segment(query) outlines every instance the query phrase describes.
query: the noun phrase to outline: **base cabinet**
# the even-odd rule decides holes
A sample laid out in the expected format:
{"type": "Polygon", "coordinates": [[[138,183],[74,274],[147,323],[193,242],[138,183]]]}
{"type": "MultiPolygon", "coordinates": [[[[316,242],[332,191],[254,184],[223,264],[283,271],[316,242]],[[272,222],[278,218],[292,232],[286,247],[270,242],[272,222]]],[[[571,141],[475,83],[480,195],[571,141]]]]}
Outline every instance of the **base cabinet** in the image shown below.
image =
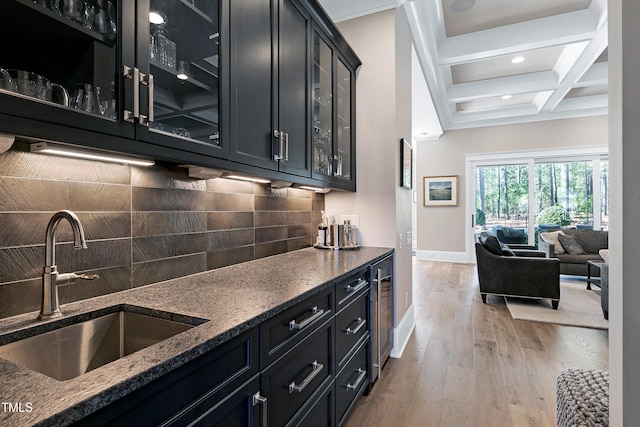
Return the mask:
{"type": "Polygon", "coordinates": [[[369,282],[370,266],[354,271],[330,287],[309,297],[250,330],[78,422],[78,426],[197,426],[252,427],[283,426],[328,427],[345,424],[351,410],[369,385],[372,358],[370,352],[371,318],[369,310],[370,290],[369,282]]]}

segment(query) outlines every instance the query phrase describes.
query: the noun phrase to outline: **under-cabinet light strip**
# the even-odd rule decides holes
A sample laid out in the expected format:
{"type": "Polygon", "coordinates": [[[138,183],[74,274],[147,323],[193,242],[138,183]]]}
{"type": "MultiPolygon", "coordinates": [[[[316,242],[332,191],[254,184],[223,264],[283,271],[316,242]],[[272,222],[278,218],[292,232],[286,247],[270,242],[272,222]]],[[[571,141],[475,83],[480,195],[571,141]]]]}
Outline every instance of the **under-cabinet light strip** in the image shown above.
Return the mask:
{"type": "Polygon", "coordinates": [[[101,161],[141,166],[151,166],[155,164],[155,162],[151,160],[133,158],[127,157],[111,156],[73,149],[68,147],[52,146],[45,143],[36,143],[31,145],[31,151],[34,152],[78,158],[101,161]]]}

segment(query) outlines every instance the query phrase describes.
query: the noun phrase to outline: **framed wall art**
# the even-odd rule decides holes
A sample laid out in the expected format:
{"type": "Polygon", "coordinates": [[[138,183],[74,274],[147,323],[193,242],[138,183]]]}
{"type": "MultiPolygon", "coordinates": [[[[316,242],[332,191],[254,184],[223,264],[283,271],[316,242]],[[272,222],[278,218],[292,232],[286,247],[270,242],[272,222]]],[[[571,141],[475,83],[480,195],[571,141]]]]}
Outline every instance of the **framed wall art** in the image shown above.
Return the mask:
{"type": "Polygon", "coordinates": [[[401,187],[408,189],[412,189],[412,148],[405,138],[400,139],[401,165],[400,169],[401,171],[400,183],[401,187]]]}
{"type": "Polygon", "coordinates": [[[458,175],[454,176],[434,176],[424,177],[424,206],[457,206],[458,202],[458,175]]]}

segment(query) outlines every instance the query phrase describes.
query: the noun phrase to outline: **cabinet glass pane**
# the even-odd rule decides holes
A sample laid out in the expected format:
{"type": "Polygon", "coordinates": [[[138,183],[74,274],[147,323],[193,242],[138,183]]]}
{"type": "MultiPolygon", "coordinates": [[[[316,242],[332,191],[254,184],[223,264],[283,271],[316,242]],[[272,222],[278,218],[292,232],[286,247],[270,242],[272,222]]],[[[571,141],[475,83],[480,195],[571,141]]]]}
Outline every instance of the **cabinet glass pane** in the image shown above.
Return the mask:
{"type": "Polygon", "coordinates": [[[0,58],[0,92],[61,108],[75,109],[97,116],[116,119],[117,113],[116,99],[117,49],[116,37],[119,30],[117,1],[113,0],[4,0],[1,7],[0,20],[0,38],[4,41],[0,58]]]}
{"type": "Polygon", "coordinates": [[[314,145],[314,172],[331,176],[333,172],[333,164],[332,160],[333,156],[332,146],[333,142],[332,133],[332,88],[333,84],[332,77],[332,52],[329,46],[316,34],[314,35],[313,66],[313,90],[314,94],[313,107],[313,111],[314,131],[313,135],[314,145]]]}
{"type": "Polygon", "coordinates": [[[347,179],[351,179],[351,74],[348,68],[340,61],[338,61],[337,78],[337,148],[336,171],[335,176],[347,179]]]}
{"type": "Polygon", "coordinates": [[[219,134],[219,1],[211,0],[152,0],[150,8],[150,71],[154,78],[154,117],[150,127],[153,131],[216,145],[220,145],[219,134]]]}

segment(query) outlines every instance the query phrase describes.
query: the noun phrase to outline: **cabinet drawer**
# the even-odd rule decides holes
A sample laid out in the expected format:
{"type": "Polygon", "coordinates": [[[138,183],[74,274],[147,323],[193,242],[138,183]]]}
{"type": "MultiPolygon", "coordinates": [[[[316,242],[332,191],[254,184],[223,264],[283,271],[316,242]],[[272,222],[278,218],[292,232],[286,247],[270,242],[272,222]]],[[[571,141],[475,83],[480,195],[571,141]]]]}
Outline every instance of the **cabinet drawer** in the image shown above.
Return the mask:
{"type": "Polygon", "coordinates": [[[301,427],[331,427],[335,425],[335,388],[332,382],[329,387],[318,397],[315,397],[305,410],[303,410],[301,415],[289,424],[290,426],[301,427]]]}
{"type": "Polygon", "coordinates": [[[334,322],[332,318],[323,325],[262,373],[262,395],[268,399],[268,417],[270,426],[284,426],[294,417],[299,416],[300,411],[323,389],[333,380],[334,372],[333,358],[334,322]]]}
{"type": "Polygon", "coordinates": [[[367,287],[367,290],[358,294],[357,299],[352,301],[337,314],[336,319],[336,359],[338,372],[343,367],[355,346],[364,339],[369,336],[369,318],[368,314],[369,298],[369,291],[367,287]]]}
{"type": "Polygon", "coordinates": [[[356,398],[362,394],[369,383],[367,364],[367,351],[368,345],[364,342],[354,356],[348,362],[344,370],[340,372],[336,380],[336,418],[339,422],[338,425],[343,425],[346,420],[349,411],[353,404],[355,404],[356,398]]]}
{"type": "Polygon", "coordinates": [[[258,372],[258,328],[254,329],[239,336],[187,364],[168,373],[162,377],[78,422],[77,425],[92,426],[102,425],[123,426],[140,426],[140,420],[145,420],[145,425],[157,425],[165,422],[170,425],[182,425],[195,419],[210,409],[215,403],[231,393],[258,372]]]}
{"type": "Polygon", "coordinates": [[[261,348],[262,354],[261,365],[263,369],[315,330],[334,314],[333,291],[329,289],[302,302],[288,309],[282,313],[268,320],[261,325],[261,348]]]}
{"type": "Polygon", "coordinates": [[[365,269],[336,284],[336,295],[337,307],[336,311],[338,312],[350,302],[361,291],[370,287],[368,269],[365,269]]]}

